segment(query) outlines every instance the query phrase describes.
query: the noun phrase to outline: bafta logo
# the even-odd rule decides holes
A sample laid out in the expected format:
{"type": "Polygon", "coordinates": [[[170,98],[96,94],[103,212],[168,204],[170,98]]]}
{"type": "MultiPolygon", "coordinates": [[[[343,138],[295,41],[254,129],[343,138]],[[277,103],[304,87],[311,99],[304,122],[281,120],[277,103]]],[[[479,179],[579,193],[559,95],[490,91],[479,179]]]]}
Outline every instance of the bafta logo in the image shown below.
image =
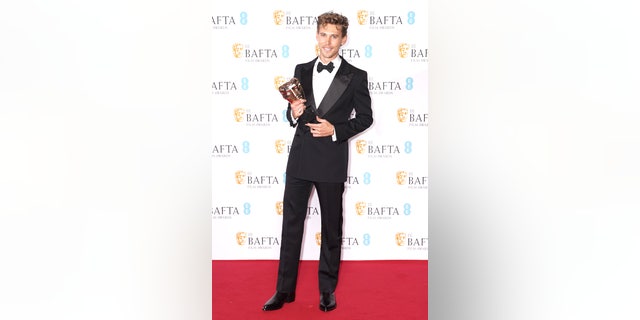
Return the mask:
{"type": "Polygon", "coordinates": [[[294,77],[290,81],[286,82],[279,87],[279,92],[281,93],[282,97],[291,103],[297,100],[305,99],[303,88],[298,79],[294,77]]]}
{"type": "Polygon", "coordinates": [[[243,47],[244,46],[238,43],[234,43],[232,46],[233,54],[235,58],[240,58],[242,53],[243,47]]]}
{"type": "Polygon", "coordinates": [[[364,154],[366,149],[367,142],[364,140],[357,140],[356,143],[356,150],[358,154],[364,154]]]}
{"type": "Polygon", "coordinates": [[[282,215],[283,213],[283,202],[281,201],[277,201],[275,206],[276,210],[276,212],[278,215],[282,215]]]}
{"type": "Polygon", "coordinates": [[[361,216],[364,215],[364,212],[366,208],[366,203],[361,201],[357,202],[356,201],[355,207],[356,205],[356,211],[357,215],[361,216]]]}
{"type": "Polygon", "coordinates": [[[278,154],[282,154],[283,153],[285,148],[285,144],[284,140],[280,139],[279,139],[275,141],[275,147],[276,151],[278,154]]]}
{"type": "Polygon", "coordinates": [[[400,43],[398,47],[399,54],[401,58],[406,58],[408,55],[409,50],[410,46],[406,43],[400,43]]]}
{"type": "Polygon", "coordinates": [[[357,14],[358,23],[361,25],[365,25],[369,14],[368,13],[366,10],[359,10],[357,13],[357,14]]]}
{"type": "Polygon", "coordinates": [[[237,232],[236,235],[236,240],[238,245],[242,245],[241,246],[245,244],[247,235],[246,232],[237,232]]]}
{"type": "Polygon", "coordinates": [[[279,87],[286,82],[285,78],[281,76],[276,76],[274,79],[274,85],[276,90],[279,90],[279,87]]]}
{"type": "Polygon", "coordinates": [[[241,122],[243,119],[245,114],[245,110],[242,108],[235,108],[234,111],[234,117],[236,122],[241,122]]]}
{"type": "Polygon", "coordinates": [[[315,47],[315,55],[318,56],[320,55],[320,49],[319,45],[316,44],[315,47]]]}
{"type": "Polygon", "coordinates": [[[276,10],[273,12],[273,16],[274,22],[276,25],[282,25],[283,21],[283,19],[285,15],[284,11],[280,10],[276,10]]]}
{"type": "Polygon", "coordinates": [[[407,176],[407,172],[405,171],[398,171],[396,174],[396,180],[398,185],[404,185],[406,181],[407,176]]]}
{"type": "Polygon", "coordinates": [[[397,117],[398,121],[402,123],[406,122],[408,113],[408,109],[404,108],[399,108],[397,111],[397,117]]]}
{"type": "Polygon", "coordinates": [[[403,246],[406,238],[406,233],[400,232],[398,233],[396,233],[395,238],[397,246],[403,246]]]}
{"type": "Polygon", "coordinates": [[[321,244],[321,232],[316,232],[315,235],[315,240],[317,245],[320,246],[321,244]]]}
{"type": "Polygon", "coordinates": [[[245,176],[246,178],[246,173],[244,171],[240,170],[235,172],[235,179],[237,184],[243,184],[244,180],[245,176]]]}

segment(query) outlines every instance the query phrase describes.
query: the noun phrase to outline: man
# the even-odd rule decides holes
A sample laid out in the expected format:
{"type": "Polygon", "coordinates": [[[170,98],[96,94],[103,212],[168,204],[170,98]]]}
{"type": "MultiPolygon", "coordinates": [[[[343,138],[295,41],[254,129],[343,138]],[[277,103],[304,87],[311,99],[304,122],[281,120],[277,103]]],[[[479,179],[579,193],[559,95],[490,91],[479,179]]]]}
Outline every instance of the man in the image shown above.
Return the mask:
{"type": "Polygon", "coordinates": [[[294,301],[305,218],[312,187],[316,189],[321,211],[321,243],[318,274],[320,294],[320,309],[326,312],[335,309],[337,305],[335,295],[340,264],[343,220],[343,202],[344,184],[347,178],[349,151],[349,139],[371,126],[373,121],[367,73],[353,66],[339,56],[339,50],[347,41],[348,19],[344,16],[330,11],[318,17],[316,38],[320,55],[311,61],[296,66],[294,76],[300,80],[306,98],[289,103],[287,114],[291,126],[296,128],[287,164],[283,208],[282,236],[276,293],[264,304],[263,311],[279,310],[285,303],[294,301]]]}

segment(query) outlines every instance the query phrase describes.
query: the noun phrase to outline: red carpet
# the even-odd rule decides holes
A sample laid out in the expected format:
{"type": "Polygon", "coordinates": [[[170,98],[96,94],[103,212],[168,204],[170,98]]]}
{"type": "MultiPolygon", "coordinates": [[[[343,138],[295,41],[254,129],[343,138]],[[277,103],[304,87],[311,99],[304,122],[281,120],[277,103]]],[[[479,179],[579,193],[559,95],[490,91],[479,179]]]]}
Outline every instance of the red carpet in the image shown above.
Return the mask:
{"type": "Polygon", "coordinates": [[[284,305],[283,309],[267,312],[261,310],[263,305],[275,291],[278,260],[245,260],[239,261],[213,260],[212,267],[213,319],[228,320],[246,320],[263,319],[296,320],[331,319],[360,320],[422,320],[427,319],[428,285],[428,261],[343,261],[341,265],[340,278],[336,291],[337,309],[326,313],[318,309],[319,297],[317,277],[318,261],[301,261],[295,301],[284,305]]]}

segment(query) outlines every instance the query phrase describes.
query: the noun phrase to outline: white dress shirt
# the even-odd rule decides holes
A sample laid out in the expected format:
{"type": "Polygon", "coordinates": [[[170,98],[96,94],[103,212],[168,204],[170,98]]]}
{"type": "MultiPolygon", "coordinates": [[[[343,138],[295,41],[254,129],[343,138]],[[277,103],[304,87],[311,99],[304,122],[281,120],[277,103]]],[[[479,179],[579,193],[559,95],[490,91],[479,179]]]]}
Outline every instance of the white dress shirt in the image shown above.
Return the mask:
{"type": "Polygon", "coordinates": [[[341,59],[338,55],[334,60],[330,61],[334,63],[334,68],[331,73],[326,70],[320,71],[322,72],[317,72],[317,65],[321,62],[319,57],[314,65],[313,80],[313,87],[314,99],[316,102],[316,106],[319,106],[336,74],[340,66],[341,62],[341,59]]]}
{"type": "MultiPolygon", "coordinates": [[[[334,67],[333,72],[328,72],[328,70],[324,70],[320,72],[316,72],[318,63],[321,63],[320,59],[318,58],[315,63],[313,69],[313,81],[312,79],[314,99],[316,102],[316,106],[319,106],[334,78],[341,64],[342,59],[338,56],[332,60],[334,67]]],[[[337,141],[337,137],[334,129],[332,136],[332,141],[337,141]]],[[[298,120],[293,118],[293,111],[292,113],[292,119],[294,119],[294,124],[298,120]]]]}

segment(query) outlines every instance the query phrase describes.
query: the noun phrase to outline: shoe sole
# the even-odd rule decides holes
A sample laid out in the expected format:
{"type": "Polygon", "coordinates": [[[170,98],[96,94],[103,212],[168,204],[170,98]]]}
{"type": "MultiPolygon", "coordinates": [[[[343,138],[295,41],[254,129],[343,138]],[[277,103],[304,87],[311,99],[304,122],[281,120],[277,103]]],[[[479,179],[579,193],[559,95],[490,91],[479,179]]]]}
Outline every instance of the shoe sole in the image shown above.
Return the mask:
{"type": "Polygon", "coordinates": [[[328,312],[333,310],[336,309],[337,305],[337,304],[331,307],[326,307],[320,306],[320,310],[325,311],[323,312],[328,312]]]}

